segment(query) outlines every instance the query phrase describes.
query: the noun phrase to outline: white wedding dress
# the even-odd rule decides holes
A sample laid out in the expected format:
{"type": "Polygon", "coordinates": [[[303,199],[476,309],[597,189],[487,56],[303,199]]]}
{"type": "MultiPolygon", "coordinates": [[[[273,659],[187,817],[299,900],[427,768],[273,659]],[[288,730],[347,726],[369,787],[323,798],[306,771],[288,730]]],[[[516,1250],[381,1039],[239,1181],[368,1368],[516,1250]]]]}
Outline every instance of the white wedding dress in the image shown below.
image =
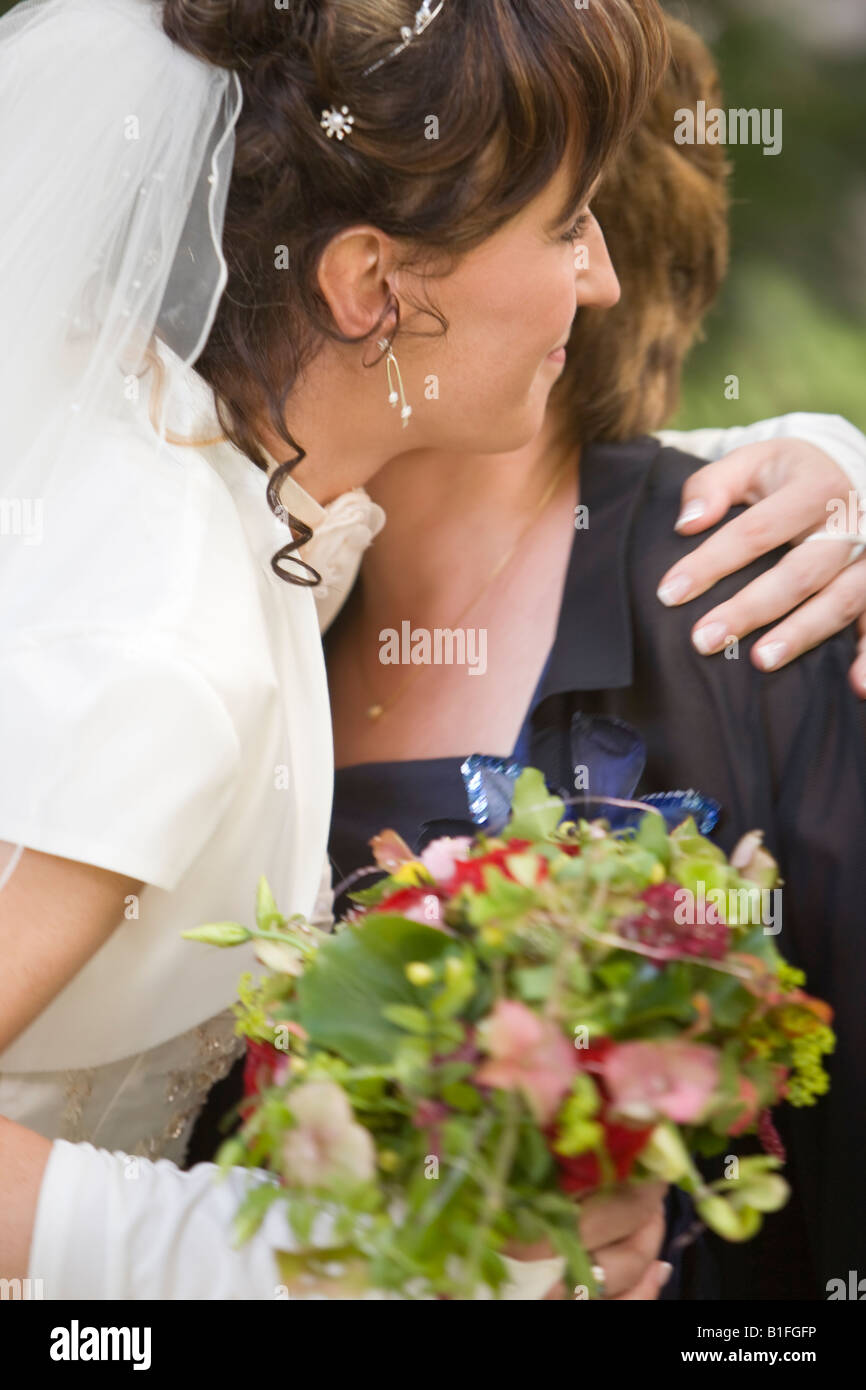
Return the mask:
{"type": "MultiPolygon", "coordinates": [[[[271,572],[270,557],[286,542],[287,530],[266,506],[264,474],[227,442],[203,448],[159,445],[151,430],[149,392],[143,394],[135,426],[91,432],[87,459],[76,460],[63,512],[70,570],[61,605],[45,588],[64,567],[56,536],[47,582],[25,553],[26,597],[4,606],[0,652],[0,839],[112,869],[144,882],[130,916],[42,1014],[0,1055],[0,1113],[50,1138],[92,1142],[107,1149],[182,1162],[194,1119],[212,1085],[226,1073],[241,1050],[231,1011],[241,971],[258,968],[249,948],[221,952],[182,939],[182,931],[206,921],[252,919],[257,879],[265,873],[283,912],[328,919],[331,880],[326,858],[332,775],[332,738],[319,624],[351,584],[360,555],[382,523],[382,511],[359,491],[322,508],[290,480],[282,489],[283,502],[314,529],[303,556],[322,569],[321,611],[309,590],[286,584],[271,572]],[[112,515],[129,517],[125,525],[105,526],[99,501],[112,515]],[[124,576],[115,586],[94,585],[92,573],[124,576]],[[83,547],[94,568],[72,564],[83,547]],[[121,447],[126,468],[114,467],[121,447]]],[[[204,380],[159,345],[173,437],[211,439],[220,433],[204,380]]]]}
{"type": "MultiPolygon", "coordinates": [[[[52,1138],[91,1139],[108,1148],[181,1159],[196,1110],[238,1052],[230,1011],[240,972],[257,967],[250,948],[219,952],[182,939],[182,931],[206,921],[252,918],[258,876],[266,875],[282,911],[314,914],[327,911],[327,842],[334,756],[317,606],[310,589],[286,584],[272,572],[271,559],[290,540],[287,525],[266,505],[264,472],[220,437],[211,393],[194,370],[228,281],[222,233],[243,94],[237,75],[195,57],[167,38],[155,0],[23,0],[0,18],[0,311],[6,348],[0,382],[0,894],[13,890],[28,850],[110,870],[138,883],[111,935],[35,1020],[0,1054],[0,1111],[52,1138]]],[[[288,478],[280,500],[314,531],[308,558],[333,568],[341,536],[367,542],[382,516],[369,500],[349,495],[325,510],[288,478]]],[[[49,926],[58,936],[65,930],[64,903],[51,903],[49,926]]]]}

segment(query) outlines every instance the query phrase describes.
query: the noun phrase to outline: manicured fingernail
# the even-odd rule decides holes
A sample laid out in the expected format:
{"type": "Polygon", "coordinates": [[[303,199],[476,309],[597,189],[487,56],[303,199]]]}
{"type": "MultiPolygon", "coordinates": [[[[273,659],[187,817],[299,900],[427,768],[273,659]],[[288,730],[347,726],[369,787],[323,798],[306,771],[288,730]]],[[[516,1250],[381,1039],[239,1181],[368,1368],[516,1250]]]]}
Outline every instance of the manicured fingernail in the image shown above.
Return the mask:
{"type": "Polygon", "coordinates": [[[762,668],[766,671],[771,670],[778,666],[788,651],[787,642],[777,641],[765,645],[756,649],[757,658],[762,668]]]}
{"type": "Polygon", "coordinates": [[[699,519],[706,514],[707,507],[704,501],[699,499],[694,499],[686,505],[675,523],[675,530],[681,527],[699,519]]]}
{"type": "Polygon", "coordinates": [[[723,623],[715,622],[698,629],[692,634],[692,642],[697,651],[703,655],[711,654],[721,649],[725,642],[727,635],[727,629],[723,623]]]}
{"type": "Polygon", "coordinates": [[[664,582],[657,589],[657,596],[665,606],[672,606],[684,600],[690,592],[692,587],[692,581],[688,576],[682,574],[664,582]]]}
{"type": "Polygon", "coordinates": [[[668,1262],[661,1262],[659,1268],[659,1280],[658,1287],[661,1288],[667,1283],[673,1271],[673,1265],[668,1262]]]}

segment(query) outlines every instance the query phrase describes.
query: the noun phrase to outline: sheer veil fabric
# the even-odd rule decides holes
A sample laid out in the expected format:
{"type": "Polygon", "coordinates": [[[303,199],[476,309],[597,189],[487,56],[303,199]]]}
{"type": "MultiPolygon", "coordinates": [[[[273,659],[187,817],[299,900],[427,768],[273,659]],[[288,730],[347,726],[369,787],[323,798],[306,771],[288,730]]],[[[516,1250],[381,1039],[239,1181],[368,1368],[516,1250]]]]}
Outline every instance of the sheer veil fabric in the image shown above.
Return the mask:
{"type": "MultiPolygon", "coordinates": [[[[220,237],[234,151],[234,129],[242,106],[237,76],[201,63],[172,44],[161,29],[161,7],[150,0],[25,0],[0,21],[0,205],[5,210],[0,238],[0,282],[4,370],[0,377],[2,535],[0,539],[0,641],[33,623],[27,597],[55,562],[60,587],[68,541],[68,497],[77,458],[91,451],[94,431],[129,424],[139,415],[141,380],[156,331],[184,363],[193,363],[205,341],[227,278],[220,237]]],[[[21,847],[0,868],[0,891],[10,879],[21,847]]],[[[53,612],[52,621],[75,622],[76,614],[53,612]]],[[[124,468],[123,451],[116,451],[116,468],[124,468]]]]}
{"type": "MultiPolygon", "coordinates": [[[[193,366],[210,330],[227,275],[221,241],[241,98],[239,79],[182,51],[162,32],[159,0],[26,0],[0,21],[0,296],[4,364],[0,387],[0,840],[12,847],[0,864],[0,893],[14,883],[24,846],[112,870],[144,883],[137,910],[0,1058],[0,1110],[45,1132],[134,1150],[164,1153],[235,1046],[221,1020],[252,953],[206,951],[180,934],[201,921],[252,915],[257,875],[266,874],[285,910],[312,913],[324,874],[332,780],[330,719],[315,600],[272,575],[269,558],[286,541],[285,525],[267,509],[264,474],[231,445],[214,439],[213,395],[193,366]],[[212,446],[178,447],[180,431],[212,446]]],[[[317,505],[297,488],[299,514],[317,505]]]]}

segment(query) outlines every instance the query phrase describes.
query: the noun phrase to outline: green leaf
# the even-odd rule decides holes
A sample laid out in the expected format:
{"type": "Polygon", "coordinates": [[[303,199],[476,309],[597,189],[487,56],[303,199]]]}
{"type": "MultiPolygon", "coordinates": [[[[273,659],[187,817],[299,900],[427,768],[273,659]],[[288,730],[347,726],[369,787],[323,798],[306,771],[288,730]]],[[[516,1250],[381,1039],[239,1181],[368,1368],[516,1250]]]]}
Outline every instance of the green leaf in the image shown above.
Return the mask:
{"type": "Polygon", "coordinates": [[[233,1227],[233,1244],[236,1248],[243,1244],[254,1235],[261,1225],[270,1206],[280,1197],[281,1189],[275,1184],[268,1182],[259,1185],[249,1190],[234,1220],[233,1227]]]}
{"type": "Polygon", "coordinates": [[[695,1014],[692,998],[697,989],[695,967],[682,962],[671,962],[644,984],[633,989],[630,997],[627,1021],[629,1028],[634,1028],[637,1023],[644,1024],[653,1019],[670,1018],[686,1024],[694,1020],[695,1014]]]}
{"type": "Polygon", "coordinates": [[[667,868],[670,862],[670,846],[664,817],[648,812],[642,818],[635,838],[635,842],[650,853],[667,868]]]}
{"type": "Polygon", "coordinates": [[[461,1082],[444,1085],[441,1089],[441,1097],[446,1104],[463,1113],[477,1114],[481,1107],[481,1096],[474,1086],[461,1082]]]}
{"type": "Polygon", "coordinates": [[[485,866],[483,872],[485,890],[472,896],[467,904],[467,918],[474,927],[479,928],[491,922],[511,919],[522,916],[535,901],[534,890],[508,879],[495,866],[485,866]]]}
{"type": "Polygon", "coordinates": [[[540,862],[540,856],[530,850],[517,852],[507,856],[506,861],[507,867],[516,883],[531,891],[536,887],[540,862]]]}
{"type": "Polygon", "coordinates": [[[382,1010],[382,1015],[386,1020],[411,1033],[426,1036],[430,1031],[430,1021],[426,1013],[413,1005],[386,1005],[382,1010]]]}
{"type": "Polygon", "coordinates": [[[453,1018],[462,1011],[472,998],[476,988],[476,968],[474,958],[468,953],[449,955],[445,962],[444,975],[445,983],[442,989],[433,997],[430,1007],[435,1018],[441,1020],[453,1018]]]}
{"type": "Polygon", "coordinates": [[[481,1253],[479,1263],[480,1276],[485,1284],[496,1289],[506,1282],[507,1276],[506,1267],[500,1255],[490,1247],[485,1247],[481,1253]]]}
{"type": "Polygon", "coordinates": [[[406,1040],[406,1033],[382,1015],[386,1005],[417,1006],[417,992],[406,977],[405,966],[414,961],[434,961],[453,946],[451,937],[436,929],[393,915],[373,915],[325,941],[297,984],[298,1018],[315,1046],[335,1051],[352,1065],[382,1065],[392,1060],[401,1041],[406,1040]]]}
{"type": "Polygon", "coordinates": [[[528,1182],[538,1189],[552,1173],[553,1161],[545,1137],[532,1125],[523,1125],[521,1128],[516,1157],[516,1166],[524,1172],[528,1182]]]}
{"type": "Polygon", "coordinates": [[[697,897],[704,894],[708,897],[710,893],[720,890],[726,895],[732,872],[726,864],[717,862],[709,858],[689,858],[675,859],[673,866],[673,876],[678,883],[697,897]]]}
{"type": "Polygon", "coordinates": [[[552,964],[533,967],[519,968],[514,971],[514,979],[517,990],[521,998],[526,1002],[540,1002],[546,1000],[551,992],[554,976],[554,970],[552,964]]]}
{"type": "Polygon", "coordinates": [[[573,1286],[584,1286],[593,1294],[598,1294],[598,1288],[592,1272],[592,1259],[577,1234],[578,1218],[578,1210],[575,1206],[571,1215],[573,1227],[566,1221],[561,1224],[550,1224],[548,1228],[550,1239],[560,1254],[565,1257],[567,1265],[567,1281],[573,1286]]]}
{"type": "Polygon", "coordinates": [[[288,1218],[292,1229],[301,1244],[305,1245],[309,1243],[312,1233],[317,1207],[306,1198],[299,1196],[293,1198],[289,1206],[288,1218]]]}
{"type": "Polygon", "coordinates": [[[507,827],[507,836],[533,841],[546,839],[555,831],[563,816],[564,804],[560,798],[553,796],[548,792],[543,774],[537,769],[527,768],[519,776],[515,785],[511,817],[507,827]]]}

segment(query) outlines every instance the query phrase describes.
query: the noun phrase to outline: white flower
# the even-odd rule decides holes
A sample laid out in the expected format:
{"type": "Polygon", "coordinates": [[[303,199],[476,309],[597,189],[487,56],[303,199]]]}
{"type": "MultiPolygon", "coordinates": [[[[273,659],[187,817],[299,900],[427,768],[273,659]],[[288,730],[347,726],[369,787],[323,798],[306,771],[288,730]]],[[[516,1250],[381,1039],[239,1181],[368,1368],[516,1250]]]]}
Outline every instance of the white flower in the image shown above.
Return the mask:
{"type": "Polygon", "coordinates": [[[270,970],[276,973],[294,976],[299,976],[303,974],[304,966],[302,953],[286,942],[258,940],[255,946],[255,954],[258,960],[270,970]]]}
{"type": "Polygon", "coordinates": [[[467,859],[473,841],[467,837],[443,837],[431,842],[422,853],[421,862],[438,884],[447,884],[454,876],[456,863],[467,859]]]}
{"type": "Polygon", "coordinates": [[[338,1085],[329,1081],[313,1081],[301,1085],[289,1095],[288,1102],[297,1125],[289,1131],[283,1143],[282,1174],[290,1185],[312,1188],[326,1188],[335,1182],[349,1180],[360,1182],[372,1180],[376,1170],[376,1155],[374,1143],[368,1131],[356,1122],[348,1098],[338,1085]]]}

